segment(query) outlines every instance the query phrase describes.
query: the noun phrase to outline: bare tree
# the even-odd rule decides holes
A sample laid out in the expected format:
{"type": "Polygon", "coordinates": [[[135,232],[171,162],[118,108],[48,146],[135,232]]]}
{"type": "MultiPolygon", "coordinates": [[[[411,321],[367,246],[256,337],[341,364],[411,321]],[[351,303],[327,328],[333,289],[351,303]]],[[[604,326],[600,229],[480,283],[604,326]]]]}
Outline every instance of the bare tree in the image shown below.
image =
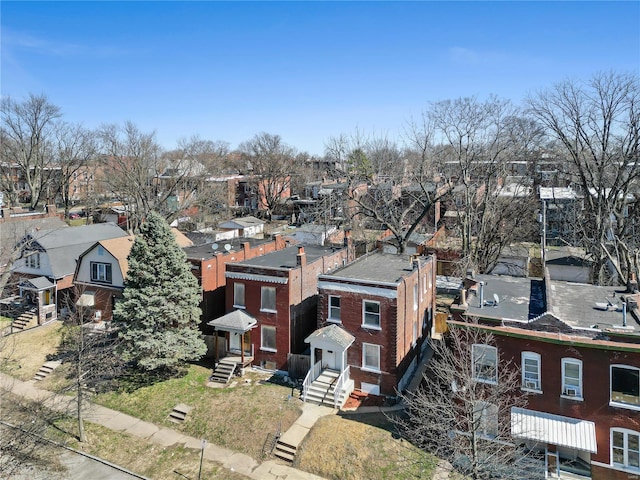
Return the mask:
{"type": "Polygon", "coordinates": [[[241,154],[239,170],[250,174],[253,178],[253,184],[260,203],[266,210],[269,216],[285,197],[289,195],[291,184],[291,177],[297,174],[300,166],[296,159],[298,152],[291,146],[285,143],[280,136],[263,132],[256,135],[251,139],[239,145],[239,150],[241,154]]]}
{"type": "Polygon", "coordinates": [[[628,281],[628,273],[634,271],[638,274],[638,253],[637,232],[632,233],[629,227],[627,210],[629,199],[633,199],[633,189],[640,175],[639,149],[640,141],[640,81],[637,75],[610,72],[597,74],[585,82],[566,80],[527,99],[531,114],[545,127],[548,135],[555,141],[584,197],[584,218],[580,226],[584,245],[593,258],[596,266],[595,281],[600,284],[607,282],[606,261],[611,258],[623,282],[628,281]]]}
{"type": "Polygon", "coordinates": [[[413,141],[422,141],[428,144],[424,151],[417,153],[400,148],[395,142],[385,136],[367,137],[360,131],[356,131],[352,136],[342,135],[329,139],[325,146],[327,157],[337,165],[347,184],[345,212],[349,212],[350,218],[356,224],[364,223],[372,228],[388,229],[399,252],[403,253],[413,233],[425,230],[433,232],[433,219],[427,226],[426,219],[435,213],[436,203],[447,189],[438,184],[430,154],[431,140],[429,131],[419,132],[427,137],[421,137],[415,129],[416,136],[413,141]]]}
{"type": "Polygon", "coordinates": [[[96,154],[96,147],[95,134],[79,125],[61,123],[55,132],[56,138],[55,145],[56,163],[60,170],[58,190],[64,206],[65,218],[68,218],[70,208],[74,194],[72,187],[73,179],[80,174],[84,174],[88,176],[84,183],[87,191],[92,187],[94,175],[88,171],[89,162],[96,154]]]}
{"type": "MultiPolygon", "coordinates": [[[[67,310],[71,313],[65,320],[57,358],[61,360],[66,367],[68,382],[57,392],[69,398],[67,411],[77,422],[79,441],[85,442],[86,438],[84,426],[84,417],[86,412],[90,407],[90,399],[93,393],[97,391],[107,389],[115,384],[116,378],[122,373],[124,364],[114,352],[118,342],[116,334],[110,330],[109,324],[98,324],[93,322],[93,308],[84,306],[80,302],[67,304],[67,310]]],[[[81,297],[84,289],[75,287],[73,295],[68,298],[70,302],[81,297]]]]}
{"type": "Polygon", "coordinates": [[[511,436],[511,407],[525,407],[526,399],[520,389],[520,371],[514,364],[502,360],[493,348],[495,343],[492,335],[475,325],[468,328],[452,327],[445,341],[433,341],[434,354],[421,387],[414,393],[408,393],[401,396],[406,405],[406,417],[391,417],[400,432],[413,443],[439,457],[448,460],[454,469],[474,480],[494,478],[527,480],[543,477],[543,468],[511,436]]]}
{"type": "Polygon", "coordinates": [[[195,204],[197,191],[200,185],[205,169],[198,159],[206,150],[200,140],[183,141],[179,149],[165,154],[156,139],[155,133],[143,133],[130,121],[122,126],[114,125],[103,126],[99,132],[101,144],[104,181],[114,196],[127,206],[131,230],[138,231],[142,221],[151,210],[157,211],[170,221],[176,218],[189,206],[195,204]]]}
{"type": "MultiPolygon", "coordinates": [[[[16,101],[9,97],[5,97],[0,103],[2,119],[1,128],[0,163],[4,169],[9,168],[13,165],[17,166],[20,173],[29,190],[30,200],[30,206],[33,210],[38,204],[50,181],[54,172],[53,168],[54,152],[53,144],[55,131],[57,127],[56,121],[61,115],[60,108],[51,103],[45,95],[38,95],[30,94],[28,98],[21,102],[16,101]]],[[[3,173],[2,177],[3,183],[10,183],[16,180],[3,173]]],[[[13,192],[15,187],[8,185],[8,191],[13,192]]],[[[10,194],[10,200],[15,202],[15,196],[10,194]]]]}

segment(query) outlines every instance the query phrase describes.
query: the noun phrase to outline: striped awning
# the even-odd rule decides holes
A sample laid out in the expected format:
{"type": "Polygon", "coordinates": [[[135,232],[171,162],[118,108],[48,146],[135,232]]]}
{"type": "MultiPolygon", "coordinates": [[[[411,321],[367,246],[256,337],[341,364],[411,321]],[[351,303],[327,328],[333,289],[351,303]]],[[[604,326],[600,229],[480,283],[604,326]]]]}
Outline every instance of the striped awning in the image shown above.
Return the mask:
{"type": "Polygon", "coordinates": [[[511,411],[511,433],[513,437],[526,439],[548,444],[576,449],[593,453],[597,453],[595,426],[594,422],[521,408],[513,407],[511,411]]]}

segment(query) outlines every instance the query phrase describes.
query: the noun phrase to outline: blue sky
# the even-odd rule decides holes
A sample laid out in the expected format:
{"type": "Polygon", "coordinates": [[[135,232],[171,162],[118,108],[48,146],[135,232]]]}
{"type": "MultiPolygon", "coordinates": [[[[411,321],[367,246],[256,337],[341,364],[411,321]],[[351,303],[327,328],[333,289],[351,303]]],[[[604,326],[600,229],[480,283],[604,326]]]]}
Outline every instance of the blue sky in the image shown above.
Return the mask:
{"type": "Polygon", "coordinates": [[[1,95],[22,98],[29,93],[44,93],[62,109],[66,120],[94,128],[103,123],[135,122],[143,131],[155,131],[164,148],[174,148],[178,139],[196,134],[205,139],[228,141],[232,147],[262,131],[281,135],[289,145],[321,155],[327,138],[356,130],[398,137],[410,118],[419,115],[430,102],[474,95],[483,98],[492,93],[518,103],[528,94],[567,78],[584,79],[601,70],[640,72],[640,2],[289,2],[14,2],[1,1],[1,95]]]}

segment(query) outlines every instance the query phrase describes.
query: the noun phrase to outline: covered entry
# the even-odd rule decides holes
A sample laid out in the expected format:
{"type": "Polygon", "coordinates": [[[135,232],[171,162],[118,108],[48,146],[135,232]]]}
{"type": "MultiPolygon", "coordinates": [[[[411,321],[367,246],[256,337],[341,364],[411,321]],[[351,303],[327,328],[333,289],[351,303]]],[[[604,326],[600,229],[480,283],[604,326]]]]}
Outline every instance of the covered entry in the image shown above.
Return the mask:
{"type": "Polygon", "coordinates": [[[590,463],[591,453],[597,453],[595,426],[594,422],[515,407],[511,410],[511,433],[514,438],[520,438],[536,443],[544,449],[545,463],[545,478],[591,478],[590,463]]]}
{"type": "Polygon", "coordinates": [[[303,383],[303,400],[311,399],[321,403],[329,404],[335,407],[341,407],[348,396],[353,390],[353,381],[350,377],[350,371],[347,362],[347,350],[355,340],[355,337],[334,323],[317,330],[304,340],[310,344],[311,358],[311,367],[303,383]]]}
{"type": "Polygon", "coordinates": [[[50,280],[43,276],[34,278],[22,280],[19,284],[21,302],[25,310],[34,312],[37,317],[39,325],[51,320],[57,319],[56,297],[55,299],[56,286],[50,280]]]}
{"type": "Polygon", "coordinates": [[[214,329],[215,349],[214,356],[216,363],[221,357],[235,356],[239,357],[239,362],[243,366],[253,360],[253,347],[251,341],[251,330],[257,326],[257,322],[255,318],[248,314],[243,310],[236,310],[207,323],[214,329]],[[222,355],[219,355],[219,337],[218,332],[224,332],[225,342],[222,355]]]}

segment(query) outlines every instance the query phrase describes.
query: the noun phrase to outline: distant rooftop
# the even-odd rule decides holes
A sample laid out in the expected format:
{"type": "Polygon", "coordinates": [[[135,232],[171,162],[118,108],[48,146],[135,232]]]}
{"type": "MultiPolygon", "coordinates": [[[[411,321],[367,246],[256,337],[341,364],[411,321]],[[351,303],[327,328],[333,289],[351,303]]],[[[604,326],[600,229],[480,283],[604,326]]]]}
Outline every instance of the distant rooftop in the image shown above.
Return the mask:
{"type": "MultiPolygon", "coordinates": [[[[249,259],[236,263],[236,265],[243,265],[260,267],[279,268],[289,269],[297,267],[297,262],[298,246],[292,246],[284,249],[249,259]]],[[[328,255],[338,250],[335,248],[315,245],[303,244],[307,264],[315,261],[323,256],[328,255]]]]}
{"type": "MultiPolygon", "coordinates": [[[[377,282],[396,283],[400,281],[402,277],[413,271],[411,256],[378,252],[361,257],[354,262],[327,275],[330,276],[377,282]]],[[[424,257],[418,257],[418,259],[424,260],[424,257]]]]}
{"type": "Polygon", "coordinates": [[[239,251],[244,243],[250,243],[251,248],[271,242],[273,240],[267,239],[261,239],[249,237],[235,237],[231,239],[227,239],[216,242],[203,243],[189,247],[183,248],[188,258],[195,259],[203,258],[204,259],[212,258],[216,252],[220,253],[224,253],[227,251],[225,247],[227,245],[231,245],[229,251],[239,251]],[[217,249],[212,247],[217,244],[217,249]]]}
{"type": "Polygon", "coordinates": [[[579,194],[570,187],[540,187],[539,192],[540,199],[545,200],[550,200],[554,199],[563,200],[571,200],[579,198],[579,194]]]}

